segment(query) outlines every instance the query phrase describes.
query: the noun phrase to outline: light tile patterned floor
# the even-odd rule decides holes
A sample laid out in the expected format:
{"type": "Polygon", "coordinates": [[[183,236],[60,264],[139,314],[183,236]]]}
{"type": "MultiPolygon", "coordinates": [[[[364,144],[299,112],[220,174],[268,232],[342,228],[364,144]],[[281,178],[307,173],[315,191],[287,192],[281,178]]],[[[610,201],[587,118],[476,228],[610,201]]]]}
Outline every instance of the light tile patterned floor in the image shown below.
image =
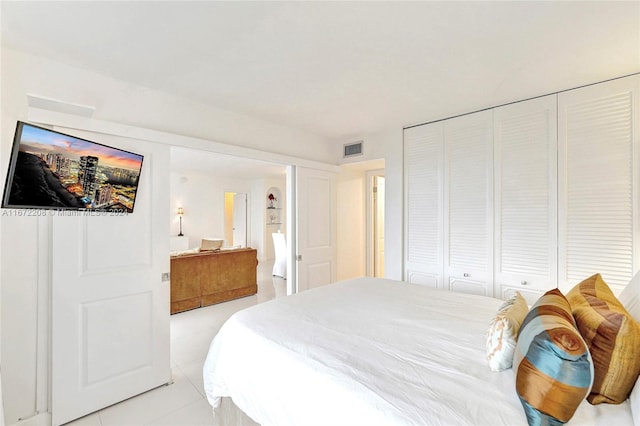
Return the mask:
{"type": "Polygon", "coordinates": [[[258,294],[223,303],[176,314],[171,316],[171,363],[173,384],[155,389],[67,424],[71,426],[130,426],[157,425],[188,426],[213,425],[214,421],[211,408],[206,400],[203,389],[202,368],[210,342],[224,322],[234,313],[245,308],[286,294],[286,281],[280,278],[272,277],[273,262],[261,262],[258,267],[258,294]]]}

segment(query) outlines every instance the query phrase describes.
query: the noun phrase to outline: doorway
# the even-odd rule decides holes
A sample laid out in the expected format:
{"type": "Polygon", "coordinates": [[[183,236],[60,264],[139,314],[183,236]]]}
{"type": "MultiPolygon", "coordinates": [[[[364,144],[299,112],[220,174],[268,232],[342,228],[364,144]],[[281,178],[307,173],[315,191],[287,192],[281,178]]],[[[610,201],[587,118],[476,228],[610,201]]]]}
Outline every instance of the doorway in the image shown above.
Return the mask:
{"type": "Polygon", "coordinates": [[[384,244],[385,212],[385,177],[383,168],[378,170],[371,170],[366,173],[367,189],[367,212],[366,216],[367,226],[367,275],[375,277],[384,277],[384,244]]]}
{"type": "Polygon", "coordinates": [[[225,192],[224,197],[224,206],[225,240],[230,247],[247,247],[247,228],[248,220],[247,197],[247,193],[225,192]]]}

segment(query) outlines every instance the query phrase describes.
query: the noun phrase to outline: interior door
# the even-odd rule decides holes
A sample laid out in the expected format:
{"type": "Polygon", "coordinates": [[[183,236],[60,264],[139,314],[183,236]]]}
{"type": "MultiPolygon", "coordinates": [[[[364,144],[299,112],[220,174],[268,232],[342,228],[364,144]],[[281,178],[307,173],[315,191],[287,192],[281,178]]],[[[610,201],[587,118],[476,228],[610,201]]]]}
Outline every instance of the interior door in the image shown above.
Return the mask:
{"type": "Polygon", "coordinates": [[[558,198],[560,207],[558,211],[558,288],[564,292],[568,291],[576,284],[595,273],[600,273],[605,281],[615,291],[621,291],[640,267],[640,175],[637,170],[640,160],[640,75],[628,77],[564,92],[558,94],[558,198]]]}
{"type": "Polygon", "coordinates": [[[445,274],[450,290],[488,296],[493,296],[493,135],[493,111],[487,110],[450,119],[444,122],[445,152],[445,191],[444,196],[446,211],[444,228],[448,234],[445,240],[445,274]]]}
{"type": "Polygon", "coordinates": [[[247,247],[247,195],[244,193],[234,193],[233,214],[233,245],[235,246],[239,245],[242,247],[247,247]]]}
{"type": "Polygon", "coordinates": [[[433,288],[445,288],[444,273],[444,135],[444,121],[440,121],[404,129],[404,145],[404,214],[404,242],[405,280],[411,283],[426,285],[433,288]]]}
{"type": "Polygon", "coordinates": [[[557,101],[555,94],[530,100],[511,104],[494,109],[494,191],[495,213],[494,264],[495,296],[506,300],[518,290],[531,305],[546,291],[557,286],[557,101]]]}
{"type": "Polygon", "coordinates": [[[335,282],[336,274],[336,177],[334,173],[301,167],[297,167],[296,174],[297,228],[297,291],[302,291],[335,282]]]}
{"type": "MultiPolygon", "coordinates": [[[[51,400],[52,424],[60,425],[163,384],[170,382],[169,291],[168,273],[169,269],[169,183],[169,150],[163,146],[100,135],[100,142],[143,154],[144,158],[134,212],[126,215],[74,212],[53,214],[51,227],[52,273],[52,321],[51,337],[52,347],[51,400]]],[[[96,139],[96,134],[83,137],[96,139]]]]}

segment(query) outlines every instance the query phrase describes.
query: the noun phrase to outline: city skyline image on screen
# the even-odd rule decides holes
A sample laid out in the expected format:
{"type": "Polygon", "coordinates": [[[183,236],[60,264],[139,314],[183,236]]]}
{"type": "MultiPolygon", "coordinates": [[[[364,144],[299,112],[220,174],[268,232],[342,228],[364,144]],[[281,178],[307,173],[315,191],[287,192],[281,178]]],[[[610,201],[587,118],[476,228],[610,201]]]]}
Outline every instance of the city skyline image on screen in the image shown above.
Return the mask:
{"type": "Polygon", "coordinates": [[[141,155],[18,121],[16,130],[2,204],[2,208],[15,208],[107,211],[133,213],[143,159],[141,155]]]}

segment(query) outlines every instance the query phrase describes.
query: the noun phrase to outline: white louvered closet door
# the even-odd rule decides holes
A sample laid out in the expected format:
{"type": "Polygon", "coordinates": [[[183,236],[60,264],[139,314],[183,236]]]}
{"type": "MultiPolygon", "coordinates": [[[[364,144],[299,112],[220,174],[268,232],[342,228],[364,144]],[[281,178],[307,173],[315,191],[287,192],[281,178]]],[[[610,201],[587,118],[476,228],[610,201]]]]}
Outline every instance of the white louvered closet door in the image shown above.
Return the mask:
{"type": "Polygon", "coordinates": [[[443,275],[443,131],[443,122],[437,122],[407,129],[404,130],[405,185],[405,280],[414,283],[426,285],[436,288],[444,288],[443,275]]]}
{"type": "Polygon", "coordinates": [[[494,270],[496,297],[507,299],[517,290],[532,304],[546,291],[557,286],[557,95],[551,95],[494,109],[495,217],[495,257],[494,270]]]}
{"type": "Polygon", "coordinates": [[[559,288],[566,292],[577,283],[595,273],[601,273],[605,281],[615,289],[619,289],[626,285],[638,267],[638,240],[640,233],[638,222],[638,171],[640,150],[638,141],[640,78],[636,75],[559,94],[559,280],[559,288]]]}
{"type": "Polygon", "coordinates": [[[445,277],[449,290],[484,295],[493,296],[493,129],[493,110],[487,110],[447,120],[444,124],[445,154],[445,258],[445,277]]]}

